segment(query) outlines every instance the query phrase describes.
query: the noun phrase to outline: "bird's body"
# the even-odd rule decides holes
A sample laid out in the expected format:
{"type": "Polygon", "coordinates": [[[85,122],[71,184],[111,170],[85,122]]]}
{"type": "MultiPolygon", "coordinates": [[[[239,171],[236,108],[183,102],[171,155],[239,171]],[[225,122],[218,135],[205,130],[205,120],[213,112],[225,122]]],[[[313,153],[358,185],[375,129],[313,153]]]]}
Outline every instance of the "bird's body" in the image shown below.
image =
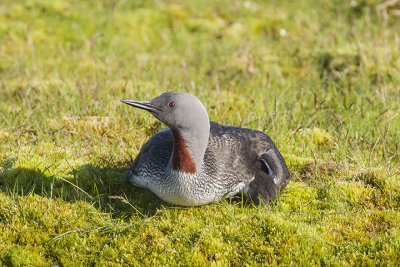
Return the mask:
{"type": "MultiPolygon", "coordinates": [[[[285,186],[291,177],[282,156],[268,135],[256,130],[221,125],[210,121],[204,108],[194,108],[194,112],[206,113],[199,116],[187,113],[182,119],[169,116],[175,119],[172,124],[170,118],[166,119],[158,114],[171,111],[165,110],[154,115],[172,126],[157,133],[143,146],[129,170],[128,177],[133,185],[149,189],[166,202],[186,206],[206,204],[242,192],[256,203],[260,203],[260,199],[266,202],[275,198],[277,191],[285,186]],[[186,122],[186,117],[190,117],[190,121],[186,122]]],[[[176,97],[182,95],[190,101],[194,98],[199,102],[194,105],[186,105],[189,111],[200,102],[192,95],[180,93],[172,93],[173,103],[170,96],[166,102],[175,106],[181,104],[176,97]]],[[[148,109],[138,105],[138,101],[127,103],[140,108],[148,109]]],[[[160,107],[166,104],[158,100],[154,106],[160,107]]]]}

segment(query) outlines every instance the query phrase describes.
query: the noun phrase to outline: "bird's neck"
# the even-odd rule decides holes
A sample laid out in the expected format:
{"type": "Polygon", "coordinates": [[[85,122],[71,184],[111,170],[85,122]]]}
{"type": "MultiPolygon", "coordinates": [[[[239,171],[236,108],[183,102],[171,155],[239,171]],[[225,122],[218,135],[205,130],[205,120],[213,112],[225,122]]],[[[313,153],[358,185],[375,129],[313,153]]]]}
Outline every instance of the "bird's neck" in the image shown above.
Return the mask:
{"type": "Polygon", "coordinates": [[[210,128],[209,120],[206,125],[204,125],[198,129],[184,130],[172,130],[173,140],[173,151],[171,157],[171,166],[174,170],[186,173],[195,173],[200,170],[204,160],[204,156],[208,143],[210,128]]]}

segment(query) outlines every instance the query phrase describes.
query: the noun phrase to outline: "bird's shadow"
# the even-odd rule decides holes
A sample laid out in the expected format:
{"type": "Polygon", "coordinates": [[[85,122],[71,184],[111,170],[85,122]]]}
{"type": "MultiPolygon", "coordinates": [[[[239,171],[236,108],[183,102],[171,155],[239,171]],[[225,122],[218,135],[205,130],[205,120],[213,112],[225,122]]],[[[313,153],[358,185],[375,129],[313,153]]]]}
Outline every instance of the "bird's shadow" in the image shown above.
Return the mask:
{"type": "Polygon", "coordinates": [[[129,219],[132,215],[137,214],[148,217],[153,216],[159,208],[170,205],[161,200],[148,190],[135,187],[130,184],[127,178],[127,171],[132,161],[121,162],[99,166],[88,164],[81,165],[64,174],[56,175],[47,170],[42,170],[38,168],[33,168],[13,167],[17,158],[11,158],[6,160],[1,164],[0,175],[0,191],[11,196],[25,196],[32,194],[47,198],[57,198],[67,202],[85,201],[91,204],[98,210],[103,213],[108,213],[113,217],[124,218],[129,219]]]}

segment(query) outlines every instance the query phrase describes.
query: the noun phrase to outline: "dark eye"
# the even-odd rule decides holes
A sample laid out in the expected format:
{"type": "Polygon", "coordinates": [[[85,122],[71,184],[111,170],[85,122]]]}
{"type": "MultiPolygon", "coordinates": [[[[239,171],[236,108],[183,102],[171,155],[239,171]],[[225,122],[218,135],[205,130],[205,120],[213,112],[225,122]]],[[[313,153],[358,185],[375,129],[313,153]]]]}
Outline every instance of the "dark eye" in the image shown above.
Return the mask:
{"type": "Polygon", "coordinates": [[[173,102],[169,102],[168,105],[170,108],[174,108],[175,107],[175,103],[173,102]]]}

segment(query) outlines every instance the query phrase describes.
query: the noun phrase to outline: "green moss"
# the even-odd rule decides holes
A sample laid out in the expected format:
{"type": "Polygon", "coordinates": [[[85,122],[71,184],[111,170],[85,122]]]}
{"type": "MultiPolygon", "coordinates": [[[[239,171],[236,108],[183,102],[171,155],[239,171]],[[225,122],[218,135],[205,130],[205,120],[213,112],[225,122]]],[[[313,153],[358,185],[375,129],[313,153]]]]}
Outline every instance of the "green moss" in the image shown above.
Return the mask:
{"type": "Polygon", "coordinates": [[[396,37],[399,21],[396,16],[397,6],[381,7],[377,1],[235,1],[96,1],[4,0],[0,5],[0,264],[17,266],[78,265],[124,266],[185,265],[395,265],[399,262],[400,208],[399,150],[400,126],[398,85],[400,81],[400,55],[396,37]],[[149,114],[132,109],[120,103],[120,99],[149,99],[165,91],[184,91],[196,94],[205,105],[211,120],[226,124],[251,128],[267,132],[285,157],[293,179],[274,202],[266,206],[245,205],[240,197],[200,207],[175,207],[162,201],[150,192],[131,186],[126,179],[127,169],[146,140],[164,126],[149,114]]]}
{"type": "Polygon", "coordinates": [[[27,248],[25,249],[19,246],[14,246],[9,250],[4,259],[4,263],[11,266],[28,266],[45,264],[47,262],[41,257],[42,256],[31,249],[33,248],[27,248]]]}

